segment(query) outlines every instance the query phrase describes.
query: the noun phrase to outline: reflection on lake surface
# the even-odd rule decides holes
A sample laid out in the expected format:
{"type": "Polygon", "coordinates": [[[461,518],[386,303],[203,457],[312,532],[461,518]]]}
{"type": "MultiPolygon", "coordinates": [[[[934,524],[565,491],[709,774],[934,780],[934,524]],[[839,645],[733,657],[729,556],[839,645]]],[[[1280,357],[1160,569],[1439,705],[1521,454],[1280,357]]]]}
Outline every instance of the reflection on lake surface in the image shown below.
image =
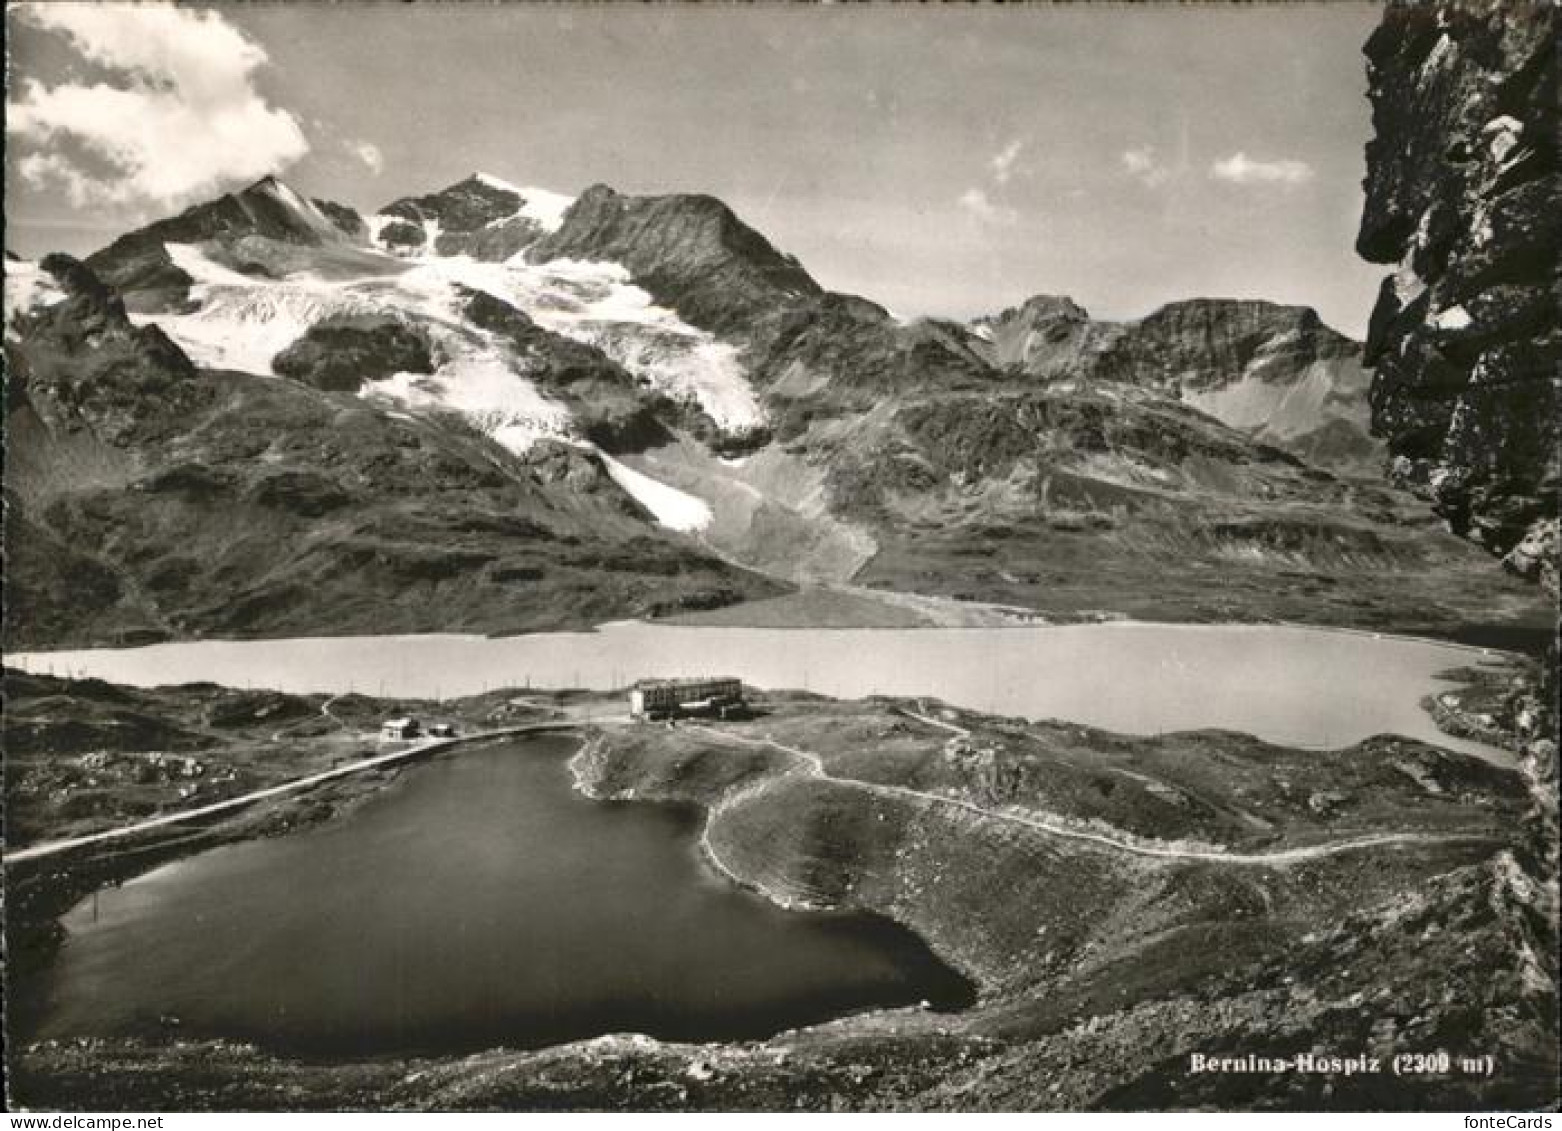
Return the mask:
{"type": "Polygon", "coordinates": [[[70,935],[40,991],[48,995],[40,1036],[139,1033],[178,1017],[181,1034],[236,1037],[307,1056],[460,1053],[494,1046],[533,1047],[610,1032],[639,1031],[670,1039],[711,1040],[761,1036],[873,1006],[930,1001],[943,1008],[968,1004],[970,987],[908,931],[875,915],[788,913],[710,873],[697,857],[698,813],[690,807],[590,802],[572,792],[565,763],[575,741],[552,736],[477,747],[420,765],[339,821],[285,837],[218,848],[165,867],[81,903],[64,920],[70,935]]]}
{"type": "Polygon", "coordinates": [[[1482,745],[1442,735],[1419,703],[1424,695],[1443,689],[1436,673],[1479,661],[1480,652],[1429,641],[1289,626],[1106,624],[1045,627],[948,629],[770,629],[652,625],[632,622],[604,626],[600,631],[493,638],[455,635],[168,643],[141,648],[20,655],[11,661],[31,670],[88,675],[138,685],[200,681],[305,692],[355,692],[410,697],[452,697],[504,686],[615,688],[644,676],[732,673],[761,688],[802,688],[847,699],[871,694],[922,695],[997,714],[1065,719],[1135,734],[1214,727],[1244,731],[1280,744],[1340,747],[1377,733],[1396,733],[1508,762],[1507,756],[1482,745]]]}

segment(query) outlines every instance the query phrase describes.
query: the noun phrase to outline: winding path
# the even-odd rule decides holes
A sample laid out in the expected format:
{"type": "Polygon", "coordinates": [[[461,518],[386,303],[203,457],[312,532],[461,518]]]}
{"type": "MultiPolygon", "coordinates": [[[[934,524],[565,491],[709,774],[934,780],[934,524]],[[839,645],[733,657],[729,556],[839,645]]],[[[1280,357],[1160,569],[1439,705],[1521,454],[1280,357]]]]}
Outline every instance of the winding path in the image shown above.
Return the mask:
{"type": "MultiPolygon", "coordinates": [[[[776,749],[801,761],[812,776],[878,794],[962,809],[988,819],[1019,825],[1048,835],[1088,842],[1141,857],[1253,866],[1281,866],[1364,849],[1392,845],[1499,841],[1490,834],[1405,832],[1370,834],[1333,842],[1262,853],[1245,853],[1165,847],[1140,843],[1126,835],[1086,831],[1046,819],[991,810],[960,799],[907,787],[838,777],[828,772],[820,755],[770,738],[752,738],[701,724],[685,724],[688,728],[733,744],[776,749]]],[[[460,744],[513,735],[575,729],[586,723],[604,724],[625,723],[627,718],[581,717],[501,728],[451,738],[426,741],[214,803],[159,816],[113,829],[36,845],[3,854],[7,866],[188,821],[230,812],[269,798],[281,796],[362,771],[394,764],[460,744]]],[[[969,731],[904,709],[902,714],[935,727],[966,735],[969,731]]]]}
{"type": "MultiPolygon", "coordinates": [[[[800,759],[809,767],[810,775],[884,796],[907,798],[965,810],[988,819],[1020,825],[1048,835],[1088,842],[1142,857],[1249,866],[1278,867],[1365,849],[1395,845],[1449,843],[1499,843],[1499,838],[1490,834],[1394,832],[1363,835],[1338,841],[1259,853],[1243,853],[1212,850],[1184,849],[1143,844],[1126,835],[1086,831],[1041,818],[994,811],[957,798],[901,786],[836,777],[828,772],[820,755],[767,738],[750,738],[696,723],[688,726],[722,740],[742,745],[773,748],[800,759]]],[[[947,730],[950,726],[905,710],[901,713],[947,730]]]]}
{"type": "MultiPolygon", "coordinates": [[[[346,730],[346,724],[333,713],[330,709],[333,704],[344,696],[340,693],[330,696],[321,703],[320,714],[335,725],[340,730],[346,730]]],[[[270,740],[274,743],[281,741],[284,736],[313,721],[312,716],[274,731],[270,740]]]]}

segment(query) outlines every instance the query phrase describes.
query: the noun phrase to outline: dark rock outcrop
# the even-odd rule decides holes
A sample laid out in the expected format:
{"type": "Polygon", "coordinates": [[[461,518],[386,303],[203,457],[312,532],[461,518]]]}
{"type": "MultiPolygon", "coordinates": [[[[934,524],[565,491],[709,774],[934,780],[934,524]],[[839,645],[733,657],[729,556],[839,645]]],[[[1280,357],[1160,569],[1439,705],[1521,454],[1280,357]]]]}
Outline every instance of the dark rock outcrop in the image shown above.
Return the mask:
{"type": "Polygon", "coordinates": [[[313,198],[312,202],[344,235],[354,239],[362,237],[366,232],[365,222],[356,210],[348,206],[320,198],[313,198]]]}
{"type": "Polygon", "coordinates": [[[530,248],[526,255],[535,263],[557,258],[615,261],[624,265],[638,284],[688,322],[724,336],[744,337],[753,322],[778,306],[792,305],[822,293],[821,289],[794,257],[784,255],[716,198],[704,195],[627,196],[598,184],[584,192],[567,211],[562,227],[530,248]]]}
{"type": "Polygon", "coordinates": [[[689,423],[682,419],[698,409],[674,404],[592,345],[572,340],[540,327],[521,310],[485,292],[469,290],[462,312],[469,322],[501,338],[511,349],[518,369],[550,395],[567,404],[586,437],[609,451],[636,450],[671,439],[666,422],[689,423]]]}
{"type": "Polygon", "coordinates": [[[123,301],[84,264],[58,252],[45,257],[39,266],[56,280],[66,299],[19,317],[16,340],[8,342],[8,394],[29,404],[47,426],[69,432],[85,428],[112,445],[125,446],[160,438],[178,426],[180,417],[198,410],[210,400],[210,389],[197,379],[195,367],[181,349],[156,326],[136,327],[128,318],[123,301]]]}
{"type": "Polygon", "coordinates": [[[1392,6],[1366,47],[1375,136],[1367,145],[1366,200],[1357,246],[1364,259],[1398,267],[1384,282],[1371,322],[1365,357],[1376,371],[1372,389],[1373,427],[1388,440],[1396,477],[1429,499],[1452,528],[1556,592],[1558,469],[1556,414],[1562,339],[1557,305],[1562,186],[1557,167],[1557,7],[1536,3],[1487,6],[1441,3],[1392,6]]]}
{"type": "Polygon", "coordinates": [[[427,338],[418,329],[390,316],[343,316],[324,320],[311,327],[303,336],[276,355],[271,366],[278,375],[298,380],[322,390],[356,392],[364,382],[380,380],[399,372],[428,374],[434,370],[427,338]]]}

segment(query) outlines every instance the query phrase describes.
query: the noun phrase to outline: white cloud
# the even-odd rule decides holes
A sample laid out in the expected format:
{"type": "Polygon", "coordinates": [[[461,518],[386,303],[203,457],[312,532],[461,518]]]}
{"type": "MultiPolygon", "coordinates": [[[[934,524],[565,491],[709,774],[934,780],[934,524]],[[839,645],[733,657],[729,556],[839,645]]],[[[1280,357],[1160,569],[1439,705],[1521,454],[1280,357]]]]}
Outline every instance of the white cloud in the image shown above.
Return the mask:
{"type": "Polygon", "coordinates": [[[1306,163],[1298,160],[1288,159],[1265,161],[1248,158],[1244,152],[1239,151],[1230,156],[1216,161],[1210,167],[1209,174],[1212,178],[1240,185],[1272,184],[1285,185],[1296,185],[1312,180],[1315,171],[1306,163]]]}
{"type": "Polygon", "coordinates": [[[1015,170],[1015,164],[1024,147],[1024,141],[1017,139],[1012,141],[999,152],[992,157],[989,163],[995,183],[1000,186],[1007,184],[1015,170]]]}
{"type": "Polygon", "coordinates": [[[957,204],[970,215],[982,223],[998,225],[1009,225],[1018,221],[1018,215],[1014,209],[995,204],[982,188],[973,187],[966,190],[957,200],[957,204]]]}
{"type": "Polygon", "coordinates": [[[1149,145],[1143,145],[1125,151],[1120,155],[1121,164],[1128,174],[1150,188],[1157,188],[1171,179],[1173,171],[1162,163],[1154,147],[1149,145]]]}
{"type": "Polygon", "coordinates": [[[228,183],[250,180],[287,167],[305,155],[310,147],[294,115],[268,104],[252,84],[253,73],[268,61],[264,50],[218,14],[164,5],[101,4],[27,4],[18,11],[37,26],[63,33],[82,58],[113,71],[113,81],[67,81],[51,87],[35,80],[23,83],[19,96],[8,105],[8,134],[36,150],[18,160],[17,169],[35,187],[59,184],[74,205],[173,205],[210,193],[228,183]]]}
{"type": "Polygon", "coordinates": [[[384,159],[382,151],[371,142],[361,140],[349,143],[349,147],[354,156],[359,160],[376,176],[380,175],[384,167],[384,159]]]}

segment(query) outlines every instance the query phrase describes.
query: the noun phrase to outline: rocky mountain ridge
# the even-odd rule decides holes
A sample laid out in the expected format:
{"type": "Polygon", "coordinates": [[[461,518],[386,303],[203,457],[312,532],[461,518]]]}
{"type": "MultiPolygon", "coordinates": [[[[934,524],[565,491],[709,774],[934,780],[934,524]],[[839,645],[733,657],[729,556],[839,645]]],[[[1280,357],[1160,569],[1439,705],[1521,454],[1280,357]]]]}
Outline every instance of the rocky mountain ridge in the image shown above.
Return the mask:
{"type": "MultiPolygon", "coordinates": [[[[1304,309],[1225,299],[1176,303],[1135,323],[1097,323],[1069,300],[1042,299],[971,325],[936,319],[901,320],[868,299],[825,291],[801,266],[710,196],[628,197],[598,185],[574,199],[477,174],[438,192],[398,199],[366,217],[269,179],[118,239],[80,265],[50,261],[120,305],[116,333],[169,345],[147,370],[207,398],[196,408],[132,392],[108,419],[62,429],[47,383],[86,312],[28,265],[8,264],[7,352],[14,372],[42,376],[13,382],[13,435],[28,473],[12,495],[17,537],[44,545],[109,547],[76,563],[103,595],[75,610],[39,564],[19,591],[39,615],[7,630],[31,645],[86,642],[96,623],[109,638],[540,625],[711,605],[791,584],[858,583],[1013,604],[1072,618],[1106,609],[1191,619],[1272,617],[1424,627],[1465,617],[1463,600],[1411,601],[1396,578],[1432,572],[1437,593],[1458,593],[1468,556],[1360,470],[1356,347],[1304,309]],[[194,558],[170,551],[175,518],[212,544],[194,558]],[[625,582],[592,586],[589,564],[610,561],[625,582]]],[[[1482,607],[1499,620],[1514,614],[1511,593],[1497,592],[1482,607]]]]}
{"type": "Polygon", "coordinates": [[[972,325],[987,345],[986,355],[995,364],[1050,381],[1114,382],[1155,389],[1177,397],[1231,426],[1323,466],[1376,474],[1383,457],[1381,445],[1371,437],[1367,389],[1370,376],[1362,364],[1360,345],[1322,323],[1313,309],[1252,300],[1202,298],[1171,303],[1134,322],[1099,322],[1066,296],[1039,295],[998,315],[979,319],[972,325]]]}
{"type": "MultiPolygon", "coordinates": [[[[388,412],[322,379],[307,381],[198,367],[154,324],[135,326],[120,301],[81,264],[58,255],[44,261],[68,297],[12,319],[8,342],[6,527],[8,648],[140,642],[169,638],[305,634],[323,631],[524,631],[716,605],[780,591],[773,583],[715,559],[701,546],[657,526],[594,450],[543,440],[517,454],[497,445],[456,415],[388,412]]],[[[305,337],[331,365],[340,363],[343,343],[316,327],[305,337]]]]}
{"type": "Polygon", "coordinates": [[[167,305],[179,300],[195,280],[174,262],[167,249],[168,244],[192,244],[207,240],[236,241],[251,237],[309,246],[344,242],[361,231],[361,219],[348,207],[306,198],[275,177],[268,176],[240,191],[191,207],[178,215],[127,234],[86,259],[86,265],[106,284],[141,306],[167,305]]]}

